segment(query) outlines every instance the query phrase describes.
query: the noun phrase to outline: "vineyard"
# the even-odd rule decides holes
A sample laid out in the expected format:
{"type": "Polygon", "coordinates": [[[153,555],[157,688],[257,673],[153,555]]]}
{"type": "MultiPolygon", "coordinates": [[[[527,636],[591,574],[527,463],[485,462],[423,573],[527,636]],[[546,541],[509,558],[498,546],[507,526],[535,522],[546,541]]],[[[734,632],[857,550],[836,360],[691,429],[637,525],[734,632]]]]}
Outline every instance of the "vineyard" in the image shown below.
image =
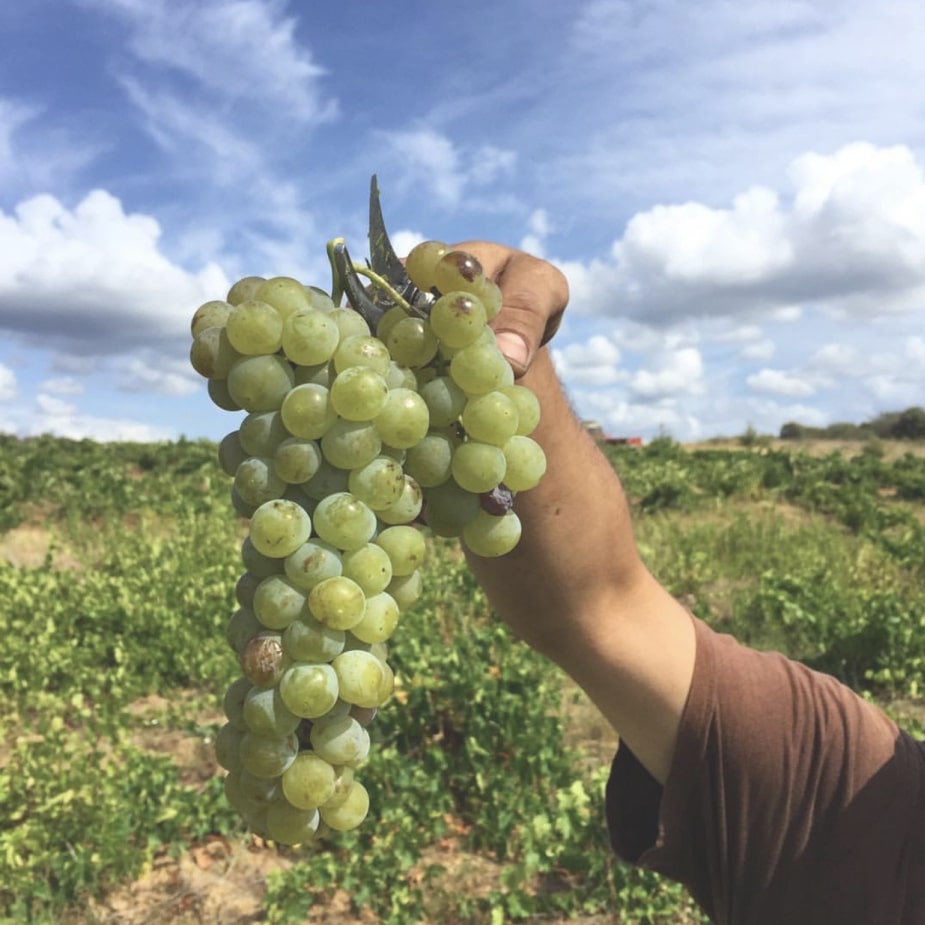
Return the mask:
{"type": "MultiPolygon", "coordinates": [[[[370,728],[374,744],[364,774],[373,809],[364,826],[313,849],[280,848],[249,835],[226,801],[210,745],[224,720],[217,705],[238,664],[225,641],[225,624],[232,611],[244,525],[234,516],[214,445],[204,441],[146,445],[0,437],[0,594],[4,643],[0,650],[0,922],[79,925],[195,923],[487,923],[692,923],[702,921],[681,889],[618,864],[609,853],[603,822],[603,788],[616,739],[565,677],[517,641],[495,620],[452,542],[432,539],[423,597],[400,624],[390,655],[398,683],[392,700],[370,728]]],[[[687,449],[664,437],[643,448],[606,447],[632,499],[642,553],[654,572],[696,615],[758,647],[780,649],[838,677],[886,707],[904,726],[921,735],[925,718],[925,448],[921,443],[868,441],[847,452],[807,453],[798,441],[776,448],[754,439],[739,447],[687,449]]]]}

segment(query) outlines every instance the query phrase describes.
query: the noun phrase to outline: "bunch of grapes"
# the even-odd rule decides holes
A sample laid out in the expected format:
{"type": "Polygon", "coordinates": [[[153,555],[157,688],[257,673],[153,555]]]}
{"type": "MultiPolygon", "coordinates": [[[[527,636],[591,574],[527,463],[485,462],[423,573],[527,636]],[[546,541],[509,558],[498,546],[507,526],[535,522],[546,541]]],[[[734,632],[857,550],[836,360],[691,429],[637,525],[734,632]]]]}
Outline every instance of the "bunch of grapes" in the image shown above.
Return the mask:
{"type": "MultiPolygon", "coordinates": [[[[249,277],[234,283],[225,300],[206,302],[193,315],[191,363],[208,381],[210,398],[223,410],[247,412],[239,427],[220,442],[219,463],[233,480],[232,504],[250,525],[240,553],[246,570],[235,587],[239,607],[227,625],[227,640],[239,657],[242,674],[228,689],[223,703],[227,721],[215,741],[228,798],[254,831],[283,844],[311,843],[321,829],[348,830],[360,824],[369,810],[369,795],[355,774],[370,750],[368,724],[394,691],[387,646],[402,614],[420,596],[426,547],[422,524],[441,537],[458,537],[477,556],[499,556],[511,551],[520,538],[520,523],[511,506],[513,494],[536,486],[546,467],[542,449],[529,435],[539,420],[539,404],[530,390],[518,385],[487,324],[501,308],[501,294],[474,257],[433,241],[420,244],[408,255],[406,270],[414,285],[433,296],[427,313],[416,310],[392,291],[389,308],[370,324],[363,314],[294,279],[249,277]]],[[[373,293],[389,284],[370,272],[373,293]]]]}

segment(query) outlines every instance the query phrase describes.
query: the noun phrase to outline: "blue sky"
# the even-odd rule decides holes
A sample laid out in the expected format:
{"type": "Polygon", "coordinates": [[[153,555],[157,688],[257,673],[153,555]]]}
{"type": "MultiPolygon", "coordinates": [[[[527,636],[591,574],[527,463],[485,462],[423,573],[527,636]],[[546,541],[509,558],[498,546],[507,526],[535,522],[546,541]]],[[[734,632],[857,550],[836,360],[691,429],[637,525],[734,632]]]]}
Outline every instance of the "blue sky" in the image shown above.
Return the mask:
{"type": "Polygon", "coordinates": [[[424,2],[309,4],[271,0],[35,0],[0,6],[0,431],[107,439],[219,438],[238,420],[212,406],[188,362],[188,322],[193,310],[242,275],[292,275],[327,288],[326,241],[343,234],[355,258],[364,255],[368,177],[378,173],[387,222],[400,248],[425,239],[487,238],[526,248],[560,265],[570,280],[572,301],[554,350],[557,366],[579,414],[600,420],[610,433],[651,437],[663,430],[682,440],[777,429],[788,420],[820,425],[925,403],[925,27],[925,6],[917,0],[831,0],[827,2],[681,0],[472,1],[462,8],[424,2]]]}

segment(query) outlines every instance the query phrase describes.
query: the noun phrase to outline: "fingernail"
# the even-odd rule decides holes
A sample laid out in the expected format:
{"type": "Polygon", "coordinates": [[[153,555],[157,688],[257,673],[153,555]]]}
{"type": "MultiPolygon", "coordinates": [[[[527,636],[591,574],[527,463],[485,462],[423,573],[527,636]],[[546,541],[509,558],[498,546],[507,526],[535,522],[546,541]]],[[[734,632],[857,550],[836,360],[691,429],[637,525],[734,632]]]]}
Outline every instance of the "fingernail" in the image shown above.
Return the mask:
{"type": "Polygon", "coordinates": [[[511,364],[524,368],[527,362],[529,350],[525,339],[519,334],[508,331],[503,331],[496,334],[496,341],[499,348],[511,364]]]}

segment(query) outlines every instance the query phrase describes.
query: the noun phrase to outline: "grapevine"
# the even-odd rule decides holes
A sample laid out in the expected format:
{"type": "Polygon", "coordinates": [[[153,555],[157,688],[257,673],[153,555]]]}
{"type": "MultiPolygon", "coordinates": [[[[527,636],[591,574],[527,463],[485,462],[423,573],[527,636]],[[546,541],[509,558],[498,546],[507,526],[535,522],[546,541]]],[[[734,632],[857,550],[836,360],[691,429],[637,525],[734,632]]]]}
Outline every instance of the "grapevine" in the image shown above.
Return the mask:
{"type": "Polygon", "coordinates": [[[231,504],[250,525],[240,553],[245,570],[236,586],[237,609],[227,622],[226,639],[239,658],[242,674],[228,686],[223,705],[227,721],[215,740],[227,798],[254,831],[281,844],[315,843],[323,831],[355,829],[369,812],[369,796],[358,775],[370,749],[369,724],[394,691],[387,647],[401,617],[421,594],[427,528],[438,536],[459,538],[474,555],[492,557],[512,551],[522,531],[513,506],[514,493],[534,488],[545,471],[545,454],[530,436],[540,417],[534,394],[516,382],[488,324],[501,310],[501,293],[474,256],[432,240],[412,248],[404,265],[394,253],[383,224],[374,176],[370,201],[370,264],[355,264],[339,237],[326,246],[333,273],[330,293],[288,277],[247,277],[234,283],[225,298],[200,305],[192,319],[191,365],[208,380],[209,396],[221,410],[245,413],[239,425],[219,443],[219,462],[232,481],[231,504]]]}

